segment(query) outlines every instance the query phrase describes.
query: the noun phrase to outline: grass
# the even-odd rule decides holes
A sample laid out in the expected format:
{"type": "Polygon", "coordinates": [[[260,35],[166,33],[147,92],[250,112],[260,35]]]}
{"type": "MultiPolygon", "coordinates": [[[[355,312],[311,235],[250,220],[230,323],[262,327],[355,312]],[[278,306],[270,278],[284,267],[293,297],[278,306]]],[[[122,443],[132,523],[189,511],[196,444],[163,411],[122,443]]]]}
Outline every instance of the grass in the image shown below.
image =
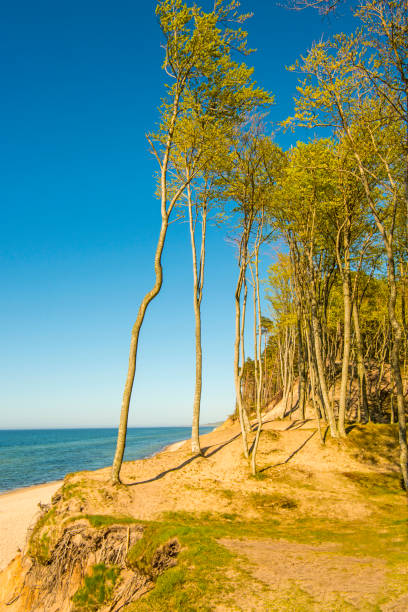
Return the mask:
{"type": "Polygon", "coordinates": [[[347,436],[347,445],[350,450],[352,455],[358,460],[369,465],[376,465],[385,461],[385,462],[397,465],[398,459],[398,434],[397,425],[368,423],[364,425],[355,425],[347,436]]]}
{"type": "Polygon", "coordinates": [[[255,474],[251,474],[249,477],[257,481],[263,481],[268,479],[268,474],[265,472],[261,471],[257,471],[255,474]]]}
{"type": "Polygon", "coordinates": [[[80,519],[87,519],[91,526],[95,528],[100,528],[120,524],[133,524],[141,521],[137,521],[132,517],[128,516],[114,515],[93,515],[85,514],[77,517],[73,520],[80,519]]]}
{"type": "Polygon", "coordinates": [[[231,501],[236,495],[236,492],[232,490],[228,489],[217,489],[217,492],[226,499],[231,501]]]}
{"type": "Polygon", "coordinates": [[[108,603],[112,597],[114,587],[120,572],[119,568],[112,566],[107,566],[104,564],[98,564],[93,566],[90,574],[84,578],[84,585],[75,594],[73,598],[74,607],[72,612],[97,612],[103,605],[108,603]]]}
{"type": "Polygon", "coordinates": [[[95,504],[105,506],[114,505],[117,500],[119,494],[131,498],[131,494],[126,486],[120,487],[120,489],[106,486],[99,480],[90,477],[81,473],[77,474],[73,473],[66,476],[64,482],[61,492],[64,501],[69,501],[73,499],[77,499],[84,503],[91,501],[95,504]],[[80,474],[82,477],[78,478],[80,474]]]}
{"type": "Polygon", "coordinates": [[[254,508],[263,511],[268,510],[268,511],[272,510],[273,511],[285,509],[293,509],[297,507],[297,502],[293,499],[278,493],[267,494],[258,492],[253,492],[250,496],[251,503],[254,508]]]}
{"type": "MultiPolygon", "coordinates": [[[[406,498],[399,485],[398,474],[370,471],[344,472],[342,476],[355,484],[361,500],[372,505],[372,513],[366,520],[328,519],[301,514],[297,507],[297,501],[290,496],[279,492],[257,492],[244,494],[245,502],[260,511],[257,520],[242,520],[238,514],[207,514],[169,513],[145,532],[145,542],[140,541],[134,553],[141,568],[144,562],[148,568],[154,550],[169,537],[176,537],[182,547],[176,567],[170,569],[157,579],[154,589],[146,596],[126,609],[130,612],[162,611],[167,610],[194,612],[213,610],[219,602],[232,611],[239,608],[231,597],[232,590],[239,593],[242,586],[258,594],[261,587],[248,571],[248,562],[238,557],[219,544],[220,538],[285,540],[310,545],[333,543],[332,556],[351,556],[363,559],[378,559],[385,563],[386,581],[384,592],[379,593],[377,603],[363,602],[361,610],[380,610],[379,606],[406,591],[405,582],[408,559],[408,528],[406,498]]],[[[370,425],[355,426],[347,438],[346,446],[351,455],[370,465],[378,465],[387,462],[396,465],[398,449],[396,426],[370,425]]],[[[254,610],[324,610],[324,604],[316,600],[295,582],[289,590],[265,591],[254,610]]],[[[300,486],[317,490],[319,483],[314,474],[306,469],[291,467],[273,475],[273,480],[283,480],[297,491],[300,486]]],[[[330,609],[337,612],[357,609],[334,591],[330,609]]],[[[226,500],[235,501],[241,497],[239,492],[228,489],[219,489],[218,493],[226,500]]]]}
{"type": "MultiPolygon", "coordinates": [[[[175,538],[181,547],[176,566],[169,569],[157,578],[155,586],[149,594],[127,607],[126,612],[168,611],[181,612],[199,612],[213,609],[219,603],[234,611],[232,595],[245,585],[245,589],[252,589],[254,596],[261,591],[260,584],[248,572],[248,562],[233,553],[219,543],[220,538],[285,540],[306,544],[317,545],[330,542],[338,545],[330,552],[334,557],[338,555],[349,555],[361,558],[380,558],[386,563],[389,586],[387,592],[390,598],[395,595],[395,588],[391,586],[396,575],[404,573],[408,560],[408,521],[395,518],[395,513],[373,515],[365,525],[358,521],[323,520],[315,518],[292,515],[284,519],[266,519],[242,521],[235,515],[205,513],[194,514],[180,513],[167,513],[161,521],[147,523],[143,538],[130,549],[128,558],[132,567],[149,575],[154,554],[160,546],[175,538]]],[[[302,610],[315,609],[313,598],[296,585],[290,591],[262,594],[258,610],[302,610]]],[[[339,597],[330,610],[352,610],[353,606],[339,597]]],[[[403,509],[403,505],[399,499],[396,510],[403,509]]],[[[367,611],[376,609],[367,605],[367,611]]]]}
{"type": "Polygon", "coordinates": [[[87,481],[81,480],[74,482],[70,482],[66,479],[62,488],[62,496],[65,501],[68,501],[69,499],[76,498],[80,499],[81,501],[85,501],[86,497],[85,493],[87,486],[87,481]]]}
{"type": "MultiPolygon", "coordinates": [[[[216,536],[220,533],[218,524],[208,517],[198,520],[196,516],[180,513],[168,515],[161,521],[147,524],[143,537],[128,552],[128,563],[134,568],[149,576],[152,576],[152,563],[158,549],[167,543],[176,540],[181,548],[176,565],[157,577],[155,587],[147,596],[129,606],[128,611],[182,612],[207,611],[214,609],[207,604],[219,598],[223,599],[230,589],[230,582],[226,572],[227,568],[235,568],[236,563],[234,555],[216,541],[216,536]]],[[[225,524],[230,522],[225,518],[225,524]]]]}
{"type": "MultiPolygon", "coordinates": [[[[241,489],[222,488],[222,484],[209,481],[204,488],[230,503],[224,513],[192,513],[180,512],[166,513],[157,521],[141,521],[129,516],[103,514],[59,515],[59,528],[64,522],[85,519],[96,529],[116,524],[139,524],[144,527],[143,537],[129,550],[127,560],[131,567],[149,577],[154,583],[152,590],[139,600],[127,605],[123,612],[205,612],[214,609],[218,603],[227,609],[239,610],[236,601],[244,601],[248,593],[256,604],[241,609],[274,610],[323,610],[322,602],[317,601],[295,581],[292,588],[273,591],[254,578],[247,558],[239,556],[221,544],[220,538],[285,540],[310,545],[333,543],[332,557],[348,555],[360,558],[374,558],[384,562],[388,583],[378,602],[378,606],[406,592],[405,582],[408,559],[408,528],[406,498],[399,485],[399,475],[384,471],[386,461],[393,466],[398,458],[396,426],[370,425],[354,426],[343,447],[363,462],[358,471],[333,475],[336,497],[347,480],[356,486],[349,503],[363,502],[365,507],[371,504],[371,515],[358,521],[333,518],[327,505],[327,518],[303,514],[302,496],[308,494],[311,502],[319,505],[319,515],[323,515],[325,503],[333,504],[333,499],[321,496],[319,475],[292,464],[270,471],[266,479],[261,476],[243,481],[241,489]],[[175,564],[158,575],[155,564],[159,553],[172,543],[176,543],[178,551],[175,564]],[[255,519],[242,517],[254,515],[253,508],[258,512],[255,519]],[[367,464],[380,466],[376,469],[367,468],[367,464]],[[257,486],[256,480],[265,480],[257,486]],[[314,490],[304,492],[305,487],[314,490]]],[[[75,596],[75,610],[83,612],[96,610],[110,599],[117,578],[115,567],[95,566],[75,596]]],[[[39,520],[30,538],[30,553],[45,564],[49,558],[52,542],[57,529],[55,511],[51,510],[39,520]]],[[[95,487],[101,484],[87,479],[67,482],[64,486],[64,501],[82,495],[95,497],[95,487]]],[[[355,609],[339,595],[337,600],[330,600],[330,611],[344,611],[355,609]]],[[[275,440],[275,433],[261,437],[267,449],[269,440],[275,440]]],[[[98,495],[96,507],[109,512],[98,495]]],[[[381,609],[373,607],[362,608],[369,610],[381,609]]]]}
{"type": "Polygon", "coordinates": [[[275,442],[281,438],[281,433],[277,431],[271,430],[262,430],[261,433],[261,438],[263,443],[275,442]]]}
{"type": "Polygon", "coordinates": [[[357,472],[343,472],[343,476],[355,483],[362,489],[364,493],[368,493],[374,496],[379,495],[401,494],[401,482],[399,474],[385,473],[381,473],[373,472],[375,473],[357,472]]]}
{"type": "Polygon", "coordinates": [[[55,508],[52,508],[44,514],[37,522],[29,538],[28,551],[29,555],[35,559],[41,564],[45,565],[50,559],[53,529],[56,523],[56,513],[55,508]]]}

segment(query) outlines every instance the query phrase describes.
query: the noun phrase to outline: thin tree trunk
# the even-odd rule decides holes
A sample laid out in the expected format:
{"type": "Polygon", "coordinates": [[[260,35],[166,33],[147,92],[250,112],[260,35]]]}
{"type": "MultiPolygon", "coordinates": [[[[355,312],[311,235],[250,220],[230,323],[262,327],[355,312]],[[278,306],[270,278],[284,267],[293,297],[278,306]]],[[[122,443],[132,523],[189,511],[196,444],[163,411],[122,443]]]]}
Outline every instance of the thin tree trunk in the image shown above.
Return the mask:
{"type": "Polygon", "coordinates": [[[397,288],[396,283],[394,258],[391,246],[387,241],[386,248],[388,263],[388,274],[390,291],[389,296],[388,308],[393,340],[391,350],[391,365],[396,388],[400,451],[400,461],[401,471],[405,489],[408,494],[408,452],[406,423],[405,406],[399,354],[402,335],[402,330],[396,315],[397,288]]]}
{"type": "Polygon", "coordinates": [[[159,161],[161,170],[160,181],[161,211],[162,222],[154,260],[155,282],[154,286],[144,297],[139,308],[136,320],[132,329],[129,356],[128,370],[123,394],[116,449],[111,471],[111,484],[120,484],[120,471],[122,464],[126,441],[129,408],[135,375],[138,344],[140,331],[147,308],[152,300],[159,294],[162,285],[163,275],[161,259],[171,212],[177,200],[183,192],[188,183],[179,188],[167,208],[167,173],[171,147],[179,106],[180,92],[177,92],[174,99],[172,113],[169,124],[166,146],[163,157],[162,162],[159,161]]]}
{"type": "MultiPolygon", "coordinates": [[[[261,401],[261,395],[263,380],[263,371],[261,355],[261,341],[262,337],[261,324],[260,294],[259,289],[259,243],[255,250],[255,267],[254,290],[254,344],[255,352],[257,392],[256,401],[257,429],[253,447],[251,461],[252,474],[256,476],[256,459],[260,435],[262,428],[261,401]],[[258,338],[257,335],[257,328],[258,330],[258,338]]],[[[263,220],[262,216],[261,226],[259,230],[262,233],[263,220]]]]}
{"type": "Polygon", "coordinates": [[[202,352],[201,329],[201,306],[204,277],[205,251],[207,209],[205,204],[200,211],[201,217],[201,241],[200,260],[198,264],[197,259],[197,252],[195,238],[195,225],[193,219],[192,209],[191,190],[189,185],[187,189],[190,237],[192,253],[193,275],[193,301],[195,321],[195,340],[196,372],[193,411],[191,448],[193,454],[201,454],[199,431],[201,399],[202,387],[202,352]]]}
{"type": "MultiPolygon", "coordinates": [[[[359,392],[360,404],[363,418],[368,418],[369,414],[367,395],[367,375],[364,362],[363,351],[358,309],[356,302],[353,305],[353,320],[356,342],[356,347],[357,363],[359,383],[359,392]]],[[[361,414],[360,416],[359,423],[361,419],[361,414]]]]}
{"type": "MultiPolygon", "coordinates": [[[[240,369],[240,351],[241,343],[243,340],[241,329],[241,296],[242,286],[244,282],[246,260],[241,262],[240,269],[235,295],[235,331],[234,354],[234,379],[236,395],[236,399],[241,429],[244,456],[248,459],[248,445],[246,428],[244,423],[243,408],[241,384],[243,365],[240,369]]],[[[246,284],[245,286],[245,298],[246,296],[246,284]]],[[[242,318],[244,319],[244,314],[242,318]]]]}
{"type": "Polygon", "coordinates": [[[313,363],[310,334],[306,328],[306,339],[308,356],[309,366],[309,370],[311,378],[312,397],[312,401],[317,421],[319,436],[320,440],[323,445],[324,442],[321,427],[320,419],[321,415],[317,404],[315,393],[316,382],[315,381],[315,373],[313,363]]]}
{"type": "Polygon", "coordinates": [[[331,435],[334,438],[338,437],[336,423],[329,397],[321,349],[321,340],[319,330],[319,326],[315,310],[315,306],[312,305],[312,325],[314,344],[314,348],[317,366],[318,378],[325,410],[329,423],[331,435]]]}
{"type": "Polygon", "coordinates": [[[136,361],[138,344],[140,331],[148,305],[158,294],[162,285],[162,269],[161,260],[168,224],[168,218],[166,215],[162,220],[161,228],[155,256],[154,264],[156,280],[154,287],[146,294],[141,303],[135,323],[132,330],[130,346],[128,371],[123,395],[119,427],[118,432],[117,445],[111,472],[111,480],[113,484],[120,484],[120,472],[125,448],[129,408],[133,385],[136,367],[136,361]]]}
{"type": "Polygon", "coordinates": [[[298,400],[298,405],[301,419],[305,420],[305,412],[306,390],[306,367],[304,351],[302,335],[300,319],[298,315],[297,322],[298,352],[298,363],[299,377],[298,400]]]}
{"type": "Polygon", "coordinates": [[[352,308],[350,290],[350,277],[349,254],[349,249],[347,237],[347,230],[345,230],[345,247],[343,277],[343,295],[344,317],[344,332],[343,355],[339,403],[338,424],[338,432],[341,437],[346,437],[345,424],[346,410],[347,410],[349,369],[351,342],[351,312],[352,308]]]}

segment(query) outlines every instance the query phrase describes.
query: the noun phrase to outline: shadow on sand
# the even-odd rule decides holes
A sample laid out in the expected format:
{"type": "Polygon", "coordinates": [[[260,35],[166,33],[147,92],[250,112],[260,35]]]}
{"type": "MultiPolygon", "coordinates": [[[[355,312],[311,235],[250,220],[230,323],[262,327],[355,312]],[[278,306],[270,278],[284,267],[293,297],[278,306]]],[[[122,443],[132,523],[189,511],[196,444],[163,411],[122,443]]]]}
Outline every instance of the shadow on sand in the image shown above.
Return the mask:
{"type": "Polygon", "coordinates": [[[175,467],[166,470],[151,478],[141,481],[134,482],[130,483],[126,483],[126,486],[134,486],[148,483],[156,481],[162,478],[168,474],[172,472],[180,470],[189,464],[196,460],[200,458],[208,458],[212,456],[221,450],[226,446],[231,443],[239,437],[241,433],[239,433],[226,441],[217,445],[205,447],[202,450],[202,454],[198,454],[194,455],[175,467]]]}

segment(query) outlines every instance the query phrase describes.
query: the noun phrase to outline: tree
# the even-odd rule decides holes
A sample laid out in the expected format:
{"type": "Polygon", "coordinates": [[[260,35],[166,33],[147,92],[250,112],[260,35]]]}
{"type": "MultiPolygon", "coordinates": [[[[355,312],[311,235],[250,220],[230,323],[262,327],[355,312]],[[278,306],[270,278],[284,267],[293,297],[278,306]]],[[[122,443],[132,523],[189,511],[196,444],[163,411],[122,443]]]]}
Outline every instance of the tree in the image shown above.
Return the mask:
{"type": "MultiPolygon", "coordinates": [[[[238,252],[238,276],[235,293],[234,377],[237,408],[241,427],[244,456],[249,458],[247,435],[249,424],[246,407],[244,405],[242,393],[242,381],[245,363],[244,337],[247,295],[247,271],[253,257],[254,263],[254,301],[255,323],[254,334],[256,346],[258,339],[257,325],[261,333],[261,319],[259,305],[259,280],[258,267],[260,246],[265,239],[264,232],[266,225],[266,211],[271,193],[282,163],[282,152],[263,132],[259,117],[254,117],[252,121],[235,135],[231,157],[231,164],[224,177],[224,199],[231,204],[234,222],[234,239],[238,252]]],[[[260,391],[259,380],[262,370],[259,353],[255,357],[255,378],[257,385],[256,404],[260,414],[260,391]]],[[[261,421],[259,413],[258,425],[260,428],[261,421]]],[[[260,430],[256,439],[256,445],[259,438],[260,430]]]]}
{"type": "Polygon", "coordinates": [[[159,166],[158,191],[161,213],[161,226],[154,259],[155,284],[142,300],[131,336],[128,371],[123,395],[116,450],[111,473],[112,483],[118,483],[125,445],[129,408],[135,373],[139,335],[147,308],[160,291],[163,277],[161,259],[170,218],[176,204],[187,188],[202,169],[200,151],[194,156],[194,172],[180,182],[172,181],[170,174],[173,162],[173,153],[178,127],[196,113],[200,116],[204,115],[209,123],[216,122],[225,115],[231,118],[246,112],[249,98],[253,106],[255,98],[261,103],[269,98],[262,89],[257,89],[251,80],[252,70],[242,63],[238,63],[232,59],[232,52],[247,53],[246,34],[239,26],[246,17],[238,14],[238,2],[234,0],[228,3],[223,0],[215,0],[213,10],[207,13],[195,5],[190,7],[182,0],[160,0],[156,10],[165,41],[165,57],[163,68],[169,80],[166,96],[160,108],[161,122],[158,132],[147,137],[159,166]]]}
{"type": "Polygon", "coordinates": [[[403,331],[396,315],[397,287],[395,252],[396,223],[402,202],[401,191],[403,183],[401,175],[402,150],[402,127],[393,106],[375,96],[368,77],[364,78],[356,67],[365,61],[366,47],[362,47],[358,36],[338,35],[331,41],[315,45],[301,63],[296,65],[306,77],[298,88],[299,96],[296,100],[296,110],[295,121],[301,125],[316,126],[330,126],[337,137],[341,139],[354,159],[356,174],[361,183],[365,200],[382,241],[386,257],[389,289],[388,313],[392,334],[391,364],[396,387],[399,424],[401,470],[405,486],[408,490],[408,454],[405,411],[400,360],[400,349],[403,331]]]}

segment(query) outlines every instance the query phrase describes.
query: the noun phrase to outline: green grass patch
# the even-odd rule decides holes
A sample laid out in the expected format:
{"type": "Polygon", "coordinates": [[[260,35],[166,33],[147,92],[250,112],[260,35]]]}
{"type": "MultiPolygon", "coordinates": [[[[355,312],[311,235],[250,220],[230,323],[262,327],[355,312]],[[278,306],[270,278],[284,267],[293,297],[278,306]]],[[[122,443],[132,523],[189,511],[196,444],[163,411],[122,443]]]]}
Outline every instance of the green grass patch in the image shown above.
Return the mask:
{"type": "Polygon", "coordinates": [[[37,522],[32,532],[29,540],[28,551],[29,555],[43,565],[47,564],[50,558],[51,550],[51,534],[56,522],[56,513],[55,508],[52,508],[42,516],[37,522]]]}
{"type": "Polygon", "coordinates": [[[62,496],[65,501],[73,498],[77,498],[81,500],[81,501],[85,501],[85,496],[86,482],[85,480],[81,480],[76,482],[64,482],[62,489],[62,496]]]}
{"type": "Polygon", "coordinates": [[[374,472],[370,473],[360,472],[343,472],[343,476],[355,483],[367,493],[374,495],[378,495],[397,494],[401,492],[401,485],[400,476],[397,474],[382,473],[374,472]]]}
{"type": "MultiPolygon", "coordinates": [[[[147,595],[127,608],[127,612],[152,611],[197,612],[213,610],[217,603],[221,603],[228,609],[235,609],[231,593],[239,589],[242,583],[252,584],[248,573],[249,567],[245,562],[218,542],[219,538],[246,539],[278,539],[313,545],[335,543],[332,555],[347,555],[378,558],[385,561],[390,577],[408,564],[408,524],[406,520],[392,516],[373,515],[367,523],[335,520],[325,521],[318,518],[290,516],[284,520],[267,519],[240,521],[239,517],[219,514],[167,513],[161,521],[147,524],[144,536],[129,552],[129,560],[133,567],[148,573],[157,548],[176,537],[181,547],[176,566],[169,569],[157,578],[155,588],[147,595]]],[[[296,586],[287,593],[276,594],[276,598],[263,600],[265,606],[259,609],[274,610],[313,609],[312,598],[296,586]]],[[[342,600],[337,602],[333,599],[333,611],[354,609],[342,600]]],[[[403,512],[403,506],[396,505],[396,513],[403,512]]]]}
{"type": "Polygon", "coordinates": [[[146,596],[128,607],[127,611],[158,612],[208,612],[213,609],[214,602],[219,600],[226,601],[231,588],[231,577],[225,573],[229,568],[239,572],[235,555],[217,542],[215,538],[220,537],[226,532],[232,533],[235,520],[231,521],[231,517],[216,516],[206,513],[199,516],[185,513],[170,513],[165,515],[164,520],[147,524],[143,537],[128,551],[128,564],[151,577],[153,561],[158,550],[171,541],[179,542],[181,549],[177,559],[177,565],[168,569],[156,578],[155,588],[146,596]]]}
{"type": "Polygon", "coordinates": [[[74,606],[74,612],[95,612],[110,601],[112,597],[114,587],[120,572],[120,569],[114,566],[107,566],[104,564],[98,564],[93,566],[90,575],[84,578],[84,585],[75,594],[72,599],[74,606]]]}
{"type": "Polygon", "coordinates": [[[266,472],[262,471],[259,471],[254,474],[252,474],[251,473],[250,478],[255,480],[258,481],[262,481],[267,480],[269,476],[268,475],[266,472]]]}
{"type": "Polygon", "coordinates": [[[275,511],[285,509],[295,509],[298,505],[296,501],[289,497],[282,495],[278,493],[272,493],[268,494],[257,492],[253,492],[250,496],[251,503],[254,508],[260,510],[270,510],[275,511]]]}
{"type": "Polygon", "coordinates": [[[317,602],[312,596],[302,589],[294,582],[290,589],[279,589],[274,592],[272,598],[266,604],[265,609],[269,612],[282,612],[284,611],[291,612],[298,611],[315,610],[317,602]]]}
{"type": "Polygon", "coordinates": [[[132,524],[140,522],[130,516],[112,515],[92,515],[87,514],[81,515],[76,518],[82,518],[87,519],[92,527],[96,528],[100,528],[117,524],[132,524]]]}
{"type": "Polygon", "coordinates": [[[234,491],[230,489],[217,489],[217,492],[221,495],[228,500],[232,500],[236,495],[235,491],[234,491]]]}
{"type": "Polygon", "coordinates": [[[64,520],[64,524],[72,523],[77,521],[86,519],[92,527],[97,529],[114,525],[123,524],[141,524],[142,521],[134,519],[133,517],[124,515],[101,515],[79,514],[77,515],[71,516],[64,520]]]}
{"type": "Polygon", "coordinates": [[[348,435],[346,441],[348,447],[355,458],[364,463],[375,465],[383,461],[392,464],[397,464],[398,460],[398,450],[399,446],[397,425],[369,423],[361,426],[361,424],[354,426],[348,435]]]}

